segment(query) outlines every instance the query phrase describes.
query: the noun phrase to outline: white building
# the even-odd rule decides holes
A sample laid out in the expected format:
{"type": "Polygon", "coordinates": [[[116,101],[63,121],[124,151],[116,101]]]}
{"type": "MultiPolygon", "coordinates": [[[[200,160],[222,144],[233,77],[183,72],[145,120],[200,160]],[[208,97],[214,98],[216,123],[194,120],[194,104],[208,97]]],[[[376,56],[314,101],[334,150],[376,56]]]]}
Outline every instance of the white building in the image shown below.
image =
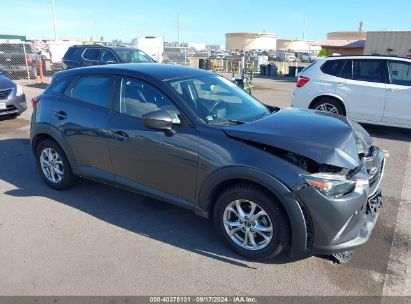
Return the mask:
{"type": "Polygon", "coordinates": [[[226,50],[235,51],[261,50],[276,50],[276,45],[277,35],[273,33],[268,33],[262,32],[258,33],[248,32],[243,32],[239,33],[226,33],[226,50]]]}
{"type": "Polygon", "coordinates": [[[164,45],[164,38],[162,37],[146,36],[141,36],[143,37],[134,38],[132,41],[131,45],[141,50],[146,53],[158,62],[162,63],[163,59],[164,45]]]}

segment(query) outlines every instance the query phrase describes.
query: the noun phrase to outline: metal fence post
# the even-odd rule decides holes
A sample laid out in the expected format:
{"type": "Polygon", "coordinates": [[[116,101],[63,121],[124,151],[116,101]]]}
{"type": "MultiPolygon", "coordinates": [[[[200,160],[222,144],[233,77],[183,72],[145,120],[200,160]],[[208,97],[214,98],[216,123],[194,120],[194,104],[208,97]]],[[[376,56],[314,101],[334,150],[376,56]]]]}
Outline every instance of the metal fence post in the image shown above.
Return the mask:
{"type": "Polygon", "coordinates": [[[28,65],[27,60],[27,55],[24,41],[22,44],[24,53],[24,57],[25,63],[27,74],[27,78],[30,79],[30,74],[28,65]]]}

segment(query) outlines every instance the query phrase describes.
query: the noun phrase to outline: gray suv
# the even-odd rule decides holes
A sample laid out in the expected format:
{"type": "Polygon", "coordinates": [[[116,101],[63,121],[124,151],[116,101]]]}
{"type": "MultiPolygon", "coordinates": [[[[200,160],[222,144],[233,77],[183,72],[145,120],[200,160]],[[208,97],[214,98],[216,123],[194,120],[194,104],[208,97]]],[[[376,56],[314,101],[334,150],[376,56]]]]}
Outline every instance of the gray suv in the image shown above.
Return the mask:
{"type": "Polygon", "coordinates": [[[227,243],[239,254],[251,259],[264,259],[276,256],[290,248],[292,255],[300,257],[315,254],[333,255],[342,262],[347,260],[353,250],[367,241],[377,220],[381,204],[380,184],[384,166],[384,156],[380,149],[372,144],[370,136],[362,127],[344,117],[318,111],[276,108],[262,104],[226,79],[207,71],[177,66],[157,64],[119,64],[75,69],[58,73],[43,94],[33,99],[34,108],[31,127],[31,142],[41,177],[51,187],[58,190],[66,189],[73,184],[78,176],[114,185],[187,208],[204,217],[213,219],[218,230],[227,243]]]}

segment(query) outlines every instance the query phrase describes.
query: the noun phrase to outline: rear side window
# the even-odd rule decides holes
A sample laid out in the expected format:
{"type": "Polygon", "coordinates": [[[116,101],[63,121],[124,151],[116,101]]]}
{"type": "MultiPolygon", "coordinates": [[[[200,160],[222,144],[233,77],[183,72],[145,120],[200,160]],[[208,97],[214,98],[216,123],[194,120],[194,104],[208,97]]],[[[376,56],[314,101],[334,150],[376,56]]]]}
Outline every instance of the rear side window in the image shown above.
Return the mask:
{"type": "Polygon", "coordinates": [[[411,86],[411,63],[402,62],[396,61],[389,61],[388,64],[388,68],[390,79],[390,83],[398,85],[411,86]]]}
{"type": "Polygon", "coordinates": [[[107,107],[110,103],[112,98],[113,88],[113,84],[114,82],[112,78],[107,76],[82,76],[75,85],[69,92],[70,97],[78,99],[98,106],[107,107]]]}
{"type": "Polygon", "coordinates": [[[65,55],[64,56],[65,59],[74,60],[80,58],[81,54],[84,49],[83,49],[79,47],[70,47],[67,51],[65,55]]]}
{"type": "Polygon", "coordinates": [[[72,79],[68,77],[64,77],[66,78],[59,78],[53,79],[53,80],[50,85],[49,85],[45,91],[46,94],[61,95],[65,89],[72,79]]]}
{"type": "Polygon", "coordinates": [[[340,60],[330,60],[324,63],[321,67],[322,72],[329,75],[336,76],[338,77],[340,73],[344,63],[344,60],[340,60]]]}
{"type": "Polygon", "coordinates": [[[89,48],[84,52],[83,57],[88,60],[97,60],[99,59],[100,49],[96,48],[89,48]]]}
{"type": "Polygon", "coordinates": [[[352,68],[353,74],[353,80],[365,81],[372,82],[384,82],[385,68],[385,60],[362,59],[357,60],[353,60],[352,68]]]}

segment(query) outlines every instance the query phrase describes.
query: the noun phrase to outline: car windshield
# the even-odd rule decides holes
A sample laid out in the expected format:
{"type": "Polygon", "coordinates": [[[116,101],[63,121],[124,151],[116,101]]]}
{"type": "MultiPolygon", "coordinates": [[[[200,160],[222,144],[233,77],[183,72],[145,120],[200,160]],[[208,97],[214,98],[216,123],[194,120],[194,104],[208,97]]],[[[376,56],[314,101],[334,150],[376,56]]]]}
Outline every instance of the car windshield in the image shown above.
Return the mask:
{"type": "Polygon", "coordinates": [[[123,63],[149,63],[156,62],[150,56],[139,50],[129,49],[117,49],[116,52],[123,63]]]}
{"type": "Polygon", "coordinates": [[[269,109],[262,104],[250,95],[225,78],[217,75],[210,75],[196,78],[193,78],[170,82],[172,87],[201,118],[205,122],[209,124],[221,125],[240,124],[249,122],[260,118],[270,113],[269,109]]]}

